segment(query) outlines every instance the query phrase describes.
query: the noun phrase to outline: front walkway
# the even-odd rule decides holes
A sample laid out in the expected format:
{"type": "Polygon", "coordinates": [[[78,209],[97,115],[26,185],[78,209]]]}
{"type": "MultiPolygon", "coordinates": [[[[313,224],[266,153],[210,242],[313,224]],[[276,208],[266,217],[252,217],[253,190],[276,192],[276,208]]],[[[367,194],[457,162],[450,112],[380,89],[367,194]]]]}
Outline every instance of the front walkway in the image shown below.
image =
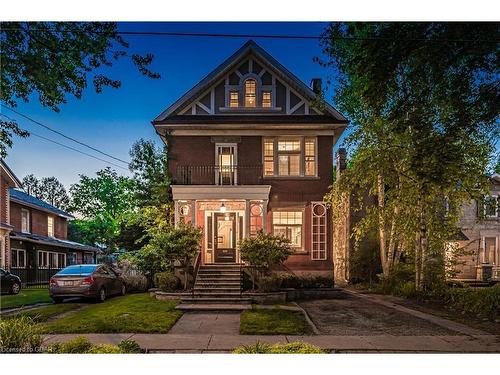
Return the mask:
{"type": "Polygon", "coordinates": [[[239,334],[240,320],[240,312],[189,312],[183,314],[183,315],[169,332],[169,334],[218,334],[237,335],[239,334]]]}
{"type": "MultiPolygon", "coordinates": [[[[470,336],[395,336],[388,335],[370,336],[337,336],[329,335],[307,336],[255,336],[212,334],[170,334],[84,334],[94,343],[101,343],[118,344],[121,340],[129,338],[134,340],[143,348],[150,352],[183,353],[203,353],[230,352],[240,345],[249,345],[259,342],[270,343],[304,341],[320,347],[329,352],[345,353],[360,352],[376,352],[395,353],[408,352],[431,353],[500,353],[500,337],[492,335],[470,336]]],[[[45,345],[69,340],[80,335],[70,334],[63,335],[51,335],[46,337],[45,345]]]]}

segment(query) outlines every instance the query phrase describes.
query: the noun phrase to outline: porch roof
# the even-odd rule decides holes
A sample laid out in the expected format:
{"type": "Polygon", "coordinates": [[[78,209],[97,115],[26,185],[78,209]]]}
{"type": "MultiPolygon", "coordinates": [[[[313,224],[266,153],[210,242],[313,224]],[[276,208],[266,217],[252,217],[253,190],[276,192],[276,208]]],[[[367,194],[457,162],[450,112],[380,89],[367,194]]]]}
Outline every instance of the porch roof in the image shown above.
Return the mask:
{"type": "Polygon", "coordinates": [[[248,200],[268,200],[271,188],[271,185],[237,185],[231,186],[209,185],[171,185],[174,200],[248,200]]]}
{"type": "Polygon", "coordinates": [[[67,240],[60,239],[56,238],[43,236],[35,234],[13,231],[9,234],[11,239],[29,242],[52,246],[62,247],[77,250],[92,252],[96,252],[101,250],[95,247],[90,246],[67,240]]]}

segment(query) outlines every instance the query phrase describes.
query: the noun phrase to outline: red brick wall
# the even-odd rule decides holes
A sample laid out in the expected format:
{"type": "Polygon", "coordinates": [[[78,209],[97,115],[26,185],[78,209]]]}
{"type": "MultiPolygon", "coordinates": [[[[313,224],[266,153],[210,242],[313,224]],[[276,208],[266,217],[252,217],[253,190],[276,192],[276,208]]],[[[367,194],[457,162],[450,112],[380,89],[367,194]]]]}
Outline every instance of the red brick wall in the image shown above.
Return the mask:
{"type": "Polygon", "coordinates": [[[15,231],[21,231],[21,209],[27,209],[30,213],[30,232],[37,235],[48,236],[48,216],[52,216],[55,218],[54,222],[55,226],[54,231],[55,237],[63,239],[67,239],[67,220],[63,218],[49,214],[49,213],[16,203],[11,201],[10,205],[11,225],[13,225],[15,231]]]}
{"type": "Polygon", "coordinates": [[[8,225],[8,192],[9,186],[7,180],[3,177],[5,176],[0,176],[0,222],[3,223],[7,223],[8,225]]]}

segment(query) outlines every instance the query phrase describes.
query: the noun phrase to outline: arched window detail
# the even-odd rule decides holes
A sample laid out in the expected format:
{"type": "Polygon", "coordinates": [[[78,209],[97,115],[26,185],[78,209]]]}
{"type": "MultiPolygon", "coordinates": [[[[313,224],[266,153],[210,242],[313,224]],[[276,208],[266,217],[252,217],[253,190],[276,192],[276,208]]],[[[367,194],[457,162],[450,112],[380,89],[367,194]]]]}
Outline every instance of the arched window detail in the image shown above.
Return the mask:
{"type": "Polygon", "coordinates": [[[256,81],[253,79],[247,79],[245,82],[244,86],[245,90],[245,107],[256,107],[256,81]]]}

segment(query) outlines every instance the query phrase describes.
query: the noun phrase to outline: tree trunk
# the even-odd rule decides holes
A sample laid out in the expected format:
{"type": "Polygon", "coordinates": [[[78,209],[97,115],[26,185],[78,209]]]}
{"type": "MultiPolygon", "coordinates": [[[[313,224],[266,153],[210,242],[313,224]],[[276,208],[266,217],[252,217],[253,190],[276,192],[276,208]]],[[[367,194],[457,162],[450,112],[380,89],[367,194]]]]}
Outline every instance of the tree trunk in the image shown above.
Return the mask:
{"type": "Polygon", "coordinates": [[[420,207],[420,221],[419,230],[416,236],[415,263],[415,282],[417,291],[423,291],[425,286],[425,267],[426,259],[428,251],[428,247],[427,228],[425,220],[425,213],[421,204],[420,207]]]}
{"type": "Polygon", "coordinates": [[[387,267],[386,241],[385,219],[383,211],[385,204],[385,200],[384,183],[382,175],[379,174],[377,180],[378,203],[379,209],[379,243],[381,263],[383,271],[384,276],[388,276],[389,271],[387,267]]]}

